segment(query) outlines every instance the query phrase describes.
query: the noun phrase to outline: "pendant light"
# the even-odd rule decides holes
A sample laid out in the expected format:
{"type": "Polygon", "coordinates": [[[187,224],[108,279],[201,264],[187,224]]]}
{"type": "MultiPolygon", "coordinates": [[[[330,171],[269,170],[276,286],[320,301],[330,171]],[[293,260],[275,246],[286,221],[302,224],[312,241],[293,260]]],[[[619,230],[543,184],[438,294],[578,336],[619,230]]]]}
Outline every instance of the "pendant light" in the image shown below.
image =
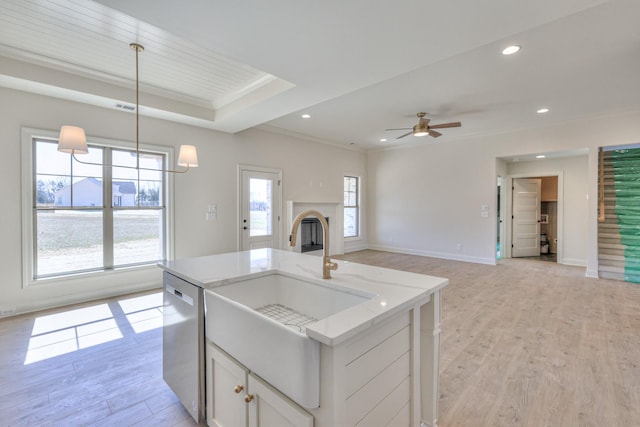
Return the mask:
{"type": "MultiPolygon", "coordinates": [[[[183,170],[179,170],[143,168],[139,165],[140,158],[139,141],[139,53],[144,51],[144,47],[137,43],[132,43],[128,46],[136,52],[136,104],[135,108],[136,124],[136,167],[116,165],[115,167],[141,170],[148,170],[172,173],[185,173],[191,168],[198,167],[197,151],[195,146],[191,145],[181,145],[179,153],[177,165],[186,168],[183,170]]],[[[114,165],[104,165],[100,163],[86,162],[78,159],[75,154],[88,154],[88,148],[84,129],[79,127],[65,125],[61,127],[58,144],[58,151],[68,153],[77,161],[84,164],[114,167],[114,165]]]]}

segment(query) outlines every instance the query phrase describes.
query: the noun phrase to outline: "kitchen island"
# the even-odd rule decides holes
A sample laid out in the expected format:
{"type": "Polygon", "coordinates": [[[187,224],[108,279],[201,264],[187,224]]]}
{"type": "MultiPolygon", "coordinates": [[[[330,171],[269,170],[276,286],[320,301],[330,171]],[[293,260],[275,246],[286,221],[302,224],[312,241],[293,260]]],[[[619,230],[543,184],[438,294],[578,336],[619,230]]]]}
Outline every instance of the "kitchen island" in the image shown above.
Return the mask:
{"type": "MultiPolygon", "coordinates": [[[[342,261],[331,279],[322,280],[322,259],[315,256],[273,249],[256,250],[169,261],[161,264],[166,278],[187,282],[204,293],[206,319],[198,322],[207,328],[201,339],[205,355],[205,373],[201,373],[206,390],[206,419],[209,426],[258,425],[269,427],[286,421],[294,425],[324,426],[377,425],[437,426],[438,377],[441,289],[449,283],[447,279],[342,261]],[[284,294],[293,294],[298,287],[338,294],[337,300],[350,303],[337,303],[330,312],[308,316],[309,320],[299,332],[294,332],[257,312],[255,307],[236,299],[238,284],[254,283],[263,286],[275,276],[281,281],[298,281],[284,294]],[[301,381],[309,390],[299,395],[295,380],[296,358],[304,358],[302,368],[305,375],[317,364],[318,390],[313,390],[315,381],[301,381]],[[284,341],[290,338],[310,348],[296,357],[295,351],[278,354],[278,348],[287,348],[284,342],[280,345],[280,335],[284,341]],[[240,329],[245,322],[234,317],[252,315],[255,323],[240,329]],[[230,314],[214,321],[214,314],[226,313],[230,314]],[[317,360],[312,351],[317,347],[317,360]]],[[[308,306],[309,313],[325,302],[319,293],[308,306]]],[[[165,286],[165,294],[175,288],[165,286]]]]}

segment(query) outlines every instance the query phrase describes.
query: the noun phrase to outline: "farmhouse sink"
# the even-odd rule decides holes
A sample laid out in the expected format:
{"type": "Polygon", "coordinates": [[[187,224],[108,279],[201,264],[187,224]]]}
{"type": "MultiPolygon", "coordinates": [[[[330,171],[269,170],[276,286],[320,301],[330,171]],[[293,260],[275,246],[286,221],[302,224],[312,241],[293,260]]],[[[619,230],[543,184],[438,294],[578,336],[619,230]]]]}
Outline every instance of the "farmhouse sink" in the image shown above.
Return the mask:
{"type": "Polygon", "coordinates": [[[326,280],[316,281],[278,272],[268,274],[237,281],[205,290],[205,333],[208,338],[244,365],[302,406],[312,408],[319,407],[319,377],[320,347],[318,342],[305,335],[306,326],[373,298],[373,294],[354,291],[326,280]]]}

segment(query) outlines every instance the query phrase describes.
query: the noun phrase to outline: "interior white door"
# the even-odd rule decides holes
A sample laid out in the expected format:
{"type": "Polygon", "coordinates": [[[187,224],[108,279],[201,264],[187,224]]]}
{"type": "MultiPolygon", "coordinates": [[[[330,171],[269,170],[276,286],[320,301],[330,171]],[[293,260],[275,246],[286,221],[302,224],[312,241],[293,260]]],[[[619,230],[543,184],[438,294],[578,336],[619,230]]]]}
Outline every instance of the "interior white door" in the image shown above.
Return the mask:
{"type": "Polygon", "coordinates": [[[276,172],[270,172],[242,169],[241,174],[241,187],[240,238],[241,250],[246,250],[262,248],[279,248],[280,197],[280,174],[276,172]]]}
{"type": "Polygon", "coordinates": [[[512,225],[512,257],[540,256],[540,232],[541,180],[533,178],[520,178],[513,180],[513,195],[512,212],[513,216],[512,225]]]}

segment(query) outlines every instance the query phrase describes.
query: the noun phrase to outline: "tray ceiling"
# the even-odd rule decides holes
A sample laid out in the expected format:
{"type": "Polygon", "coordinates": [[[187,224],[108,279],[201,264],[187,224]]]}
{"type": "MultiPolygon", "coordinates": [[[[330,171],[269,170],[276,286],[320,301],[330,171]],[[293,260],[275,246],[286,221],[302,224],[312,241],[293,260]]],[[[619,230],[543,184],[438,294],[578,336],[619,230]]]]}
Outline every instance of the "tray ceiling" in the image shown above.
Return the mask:
{"type": "MultiPolygon", "coordinates": [[[[37,92],[111,108],[121,102],[132,103],[135,55],[127,45],[134,41],[146,46],[140,57],[141,113],[233,133],[256,126],[318,141],[366,149],[397,145],[394,134],[383,129],[413,126],[416,112],[425,110],[433,123],[462,121],[462,128],[447,129],[437,142],[557,124],[585,118],[597,118],[621,111],[640,110],[640,29],[640,2],[633,0],[542,0],[534,2],[452,0],[445,2],[405,0],[372,4],[366,0],[317,2],[248,0],[240,3],[231,0],[166,2],[148,0],[0,0],[0,85],[37,92]],[[514,43],[522,46],[522,51],[511,57],[501,56],[502,47],[514,43]],[[543,116],[534,112],[543,105],[551,110],[543,116]],[[312,115],[307,121],[300,118],[302,112],[312,115]]],[[[401,144],[421,143],[434,141],[406,137],[401,144]]]]}

